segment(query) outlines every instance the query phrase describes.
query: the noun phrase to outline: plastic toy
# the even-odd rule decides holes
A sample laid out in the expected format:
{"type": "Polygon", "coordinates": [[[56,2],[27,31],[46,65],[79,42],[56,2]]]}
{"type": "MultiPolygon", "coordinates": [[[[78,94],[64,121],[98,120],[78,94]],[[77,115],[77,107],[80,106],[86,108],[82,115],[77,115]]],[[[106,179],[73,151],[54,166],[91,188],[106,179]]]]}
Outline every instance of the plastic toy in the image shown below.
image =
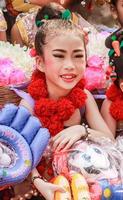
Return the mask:
{"type": "Polygon", "coordinates": [[[26,178],[34,167],[36,167],[41,158],[42,155],[48,143],[50,135],[48,130],[44,128],[42,128],[41,124],[37,118],[31,115],[27,109],[25,107],[21,106],[18,107],[13,104],[7,104],[0,112],[0,187],[8,185],[11,185],[16,183],[21,182],[26,178]]]}
{"type": "Polygon", "coordinates": [[[61,186],[67,191],[65,192],[58,192],[58,190],[55,194],[55,196],[54,200],[91,200],[90,198],[89,189],[88,185],[85,179],[82,175],[78,173],[74,173],[71,177],[71,180],[68,181],[66,177],[62,175],[60,175],[55,178],[53,183],[61,186]]]}
{"type": "MultiPolygon", "coordinates": [[[[89,141],[79,141],[72,146],[72,148],[67,151],[62,150],[61,152],[55,152],[54,157],[53,165],[55,174],[64,174],[69,180],[74,173],[79,173],[83,175],[87,182],[84,184],[86,189],[88,184],[90,195],[90,199],[93,200],[123,200],[123,171],[122,173],[123,165],[123,161],[122,163],[123,157],[123,145],[121,145],[121,137],[118,145],[118,142],[114,143],[107,139],[103,138],[99,140],[95,139],[98,140],[96,142],[88,140],[89,141]],[[119,149],[119,145],[120,143],[120,147],[119,149]]],[[[79,181],[76,181],[72,184],[74,189],[76,186],[76,182],[78,187],[79,181]]],[[[76,200],[80,198],[77,195],[75,191],[76,200]]]]}
{"type": "Polygon", "coordinates": [[[57,191],[56,193],[55,191],[55,200],[71,200],[72,197],[71,196],[70,186],[69,181],[62,175],[57,176],[54,180],[53,183],[63,187],[66,191],[66,193],[57,191]]]}

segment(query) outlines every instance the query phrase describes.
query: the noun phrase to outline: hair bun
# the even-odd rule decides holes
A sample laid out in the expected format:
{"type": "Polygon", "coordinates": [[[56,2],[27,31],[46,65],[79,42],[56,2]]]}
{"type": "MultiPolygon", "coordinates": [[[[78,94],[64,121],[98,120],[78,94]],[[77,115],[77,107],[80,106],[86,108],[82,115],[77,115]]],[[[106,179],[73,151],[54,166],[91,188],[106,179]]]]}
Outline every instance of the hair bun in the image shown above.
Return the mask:
{"type": "Polygon", "coordinates": [[[44,6],[43,8],[39,9],[39,11],[38,12],[35,20],[36,22],[40,20],[40,21],[44,19],[46,19],[46,15],[47,16],[47,20],[56,19],[60,19],[62,14],[62,11],[59,9],[55,9],[53,5],[52,7],[52,4],[47,5],[49,6],[44,6]]]}

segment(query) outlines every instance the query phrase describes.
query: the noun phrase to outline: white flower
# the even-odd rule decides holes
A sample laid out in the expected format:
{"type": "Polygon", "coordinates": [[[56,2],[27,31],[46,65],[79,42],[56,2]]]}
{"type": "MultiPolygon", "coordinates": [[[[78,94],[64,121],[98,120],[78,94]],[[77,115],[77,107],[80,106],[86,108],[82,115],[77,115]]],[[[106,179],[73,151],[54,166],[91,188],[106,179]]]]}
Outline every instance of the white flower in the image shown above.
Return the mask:
{"type": "Polygon", "coordinates": [[[9,58],[14,63],[14,67],[18,69],[21,69],[24,73],[27,79],[30,79],[31,75],[34,70],[35,63],[35,59],[30,56],[29,53],[30,50],[25,47],[20,47],[20,45],[18,44],[13,45],[8,42],[6,42],[0,41],[0,58],[9,58]]]}

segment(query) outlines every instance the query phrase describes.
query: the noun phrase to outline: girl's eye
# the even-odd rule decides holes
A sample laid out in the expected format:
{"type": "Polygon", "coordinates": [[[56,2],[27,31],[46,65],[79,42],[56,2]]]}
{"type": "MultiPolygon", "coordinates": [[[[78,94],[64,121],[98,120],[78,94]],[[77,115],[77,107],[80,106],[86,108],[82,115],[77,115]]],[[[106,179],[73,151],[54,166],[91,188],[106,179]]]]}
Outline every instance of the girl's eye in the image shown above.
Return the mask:
{"type": "Polygon", "coordinates": [[[75,58],[83,58],[85,56],[81,55],[75,55],[75,58]]]}
{"type": "Polygon", "coordinates": [[[64,58],[64,55],[56,54],[55,54],[52,56],[60,58],[64,58]]]}

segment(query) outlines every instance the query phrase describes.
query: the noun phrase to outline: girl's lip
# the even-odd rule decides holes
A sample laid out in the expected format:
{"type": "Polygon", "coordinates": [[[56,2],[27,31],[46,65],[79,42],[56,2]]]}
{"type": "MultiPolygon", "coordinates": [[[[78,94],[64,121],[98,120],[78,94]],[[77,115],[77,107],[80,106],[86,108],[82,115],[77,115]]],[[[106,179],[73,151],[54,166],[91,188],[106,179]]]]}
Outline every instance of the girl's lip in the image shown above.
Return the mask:
{"type": "Polygon", "coordinates": [[[72,82],[76,77],[76,75],[74,74],[64,74],[59,76],[63,79],[61,80],[64,80],[66,82],[72,82]]]}

